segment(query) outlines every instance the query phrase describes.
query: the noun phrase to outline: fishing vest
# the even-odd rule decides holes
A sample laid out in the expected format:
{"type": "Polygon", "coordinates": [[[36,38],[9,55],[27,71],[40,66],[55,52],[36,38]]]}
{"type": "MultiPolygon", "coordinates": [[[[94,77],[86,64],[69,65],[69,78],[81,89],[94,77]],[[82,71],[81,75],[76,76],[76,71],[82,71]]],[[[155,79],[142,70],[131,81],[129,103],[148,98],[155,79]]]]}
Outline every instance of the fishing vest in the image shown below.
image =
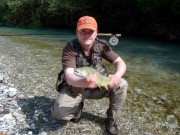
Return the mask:
{"type": "MultiPolygon", "coordinates": [[[[98,70],[101,74],[106,76],[108,75],[105,68],[102,64],[102,59],[101,52],[99,48],[99,43],[102,42],[100,43],[105,43],[106,45],[106,43],[96,38],[95,42],[93,46],[90,58],[88,58],[84,55],[82,50],[79,44],[77,39],[75,39],[72,41],[68,43],[68,44],[72,46],[72,47],[75,51],[76,61],[76,67],[78,67],[89,66],[94,68],[98,70]]],[[[58,75],[57,84],[56,82],[56,87],[57,91],[60,91],[66,84],[67,86],[67,83],[64,75],[64,71],[62,70],[58,75]]]]}
{"type": "Polygon", "coordinates": [[[98,70],[101,74],[106,75],[107,75],[106,70],[102,64],[102,58],[101,53],[99,47],[99,42],[103,42],[98,39],[96,39],[94,44],[93,47],[90,58],[88,58],[85,56],[84,55],[78,42],[76,38],[75,40],[74,40],[68,43],[74,48],[75,52],[76,60],[76,67],[78,67],[89,66],[94,68],[98,70]],[[89,59],[91,60],[88,60],[89,59]]]}

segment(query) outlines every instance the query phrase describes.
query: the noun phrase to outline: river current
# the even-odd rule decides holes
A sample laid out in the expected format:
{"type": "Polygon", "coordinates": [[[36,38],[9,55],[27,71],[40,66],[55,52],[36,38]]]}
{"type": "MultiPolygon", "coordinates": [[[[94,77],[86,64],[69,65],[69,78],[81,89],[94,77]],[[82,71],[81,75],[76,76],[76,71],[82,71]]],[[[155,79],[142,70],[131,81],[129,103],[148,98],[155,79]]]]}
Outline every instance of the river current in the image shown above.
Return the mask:
{"type": "MultiPolygon", "coordinates": [[[[168,101],[164,104],[159,104],[163,111],[157,113],[163,113],[162,117],[167,114],[170,115],[175,115],[179,122],[180,119],[180,98],[179,100],[180,94],[180,44],[151,39],[146,39],[124,36],[123,34],[119,39],[119,43],[115,46],[111,46],[113,50],[114,50],[123,58],[127,65],[127,71],[125,75],[126,80],[128,80],[131,90],[136,90],[137,92],[144,91],[147,95],[149,97],[155,102],[159,98],[164,101],[168,101]]],[[[42,46],[42,44],[48,46],[57,46],[59,47],[65,45],[66,42],[72,40],[75,36],[75,32],[71,30],[67,30],[41,29],[28,29],[24,28],[4,27],[0,27],[0,36],[5,36],[13,40],[14,37],[22,39],[18,42],[22,42],[33,43],[34,41],[38,42],[37,46],[42,46]]],[[[132,102],[140,104],[145,104],[149,102],[145,98],[140,96],[137,100],[132,98],[132,102]]],[[[99,37],[100,39],[104,39],[109,43],[109,37],[99,37]]],[[[56,52],[59,50],[54,50],[55,55],[61,52],[56,52]]],[[[142,108],[140,106],[139,110],[140,112],[142,108]]],[[[54,56],[57,57],[57,55],[54,56]]]]}

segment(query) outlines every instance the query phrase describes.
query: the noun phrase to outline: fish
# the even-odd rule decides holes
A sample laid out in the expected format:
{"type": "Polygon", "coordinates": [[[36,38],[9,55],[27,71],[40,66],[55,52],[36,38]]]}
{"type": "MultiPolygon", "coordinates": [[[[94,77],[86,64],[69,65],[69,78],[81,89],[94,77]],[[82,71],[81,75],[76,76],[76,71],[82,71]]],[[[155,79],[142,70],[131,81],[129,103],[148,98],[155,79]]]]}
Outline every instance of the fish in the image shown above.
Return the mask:
{"type": "Polygon", "coordinates": [[[97,77],[96,84],[102,91],[101,87],[105,87],[107,91],[108,89],[108,84],[110,83],[111,79],[109,77],[102,75],[99,71],[94,68],[85,66],[86,67],[79,67],[74,69],[74,73],[75,75],[80,77],[81,78],[86,78],[91,75],[94,74],[96,74],[97,77]]]}

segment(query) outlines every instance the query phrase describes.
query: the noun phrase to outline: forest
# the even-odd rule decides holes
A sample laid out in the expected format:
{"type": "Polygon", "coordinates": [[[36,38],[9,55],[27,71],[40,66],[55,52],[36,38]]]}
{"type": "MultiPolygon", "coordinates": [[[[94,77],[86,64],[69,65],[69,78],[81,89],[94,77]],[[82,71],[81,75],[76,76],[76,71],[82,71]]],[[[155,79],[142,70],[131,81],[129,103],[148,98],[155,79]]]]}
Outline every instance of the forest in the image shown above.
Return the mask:
{"type": "Polygon", "coordinates": [[[0,25],[7,25],[23,27],[38,28],[71,28],[75,29],[78,18],[84,15],[89,15],[95,17],[98,23],[99,28],[98,28],[100,32],[122,33],[126,33],[130,34],[152,36],[162,37],[171,40],[180,40],[180,0],[0,0],[0,25]]]}

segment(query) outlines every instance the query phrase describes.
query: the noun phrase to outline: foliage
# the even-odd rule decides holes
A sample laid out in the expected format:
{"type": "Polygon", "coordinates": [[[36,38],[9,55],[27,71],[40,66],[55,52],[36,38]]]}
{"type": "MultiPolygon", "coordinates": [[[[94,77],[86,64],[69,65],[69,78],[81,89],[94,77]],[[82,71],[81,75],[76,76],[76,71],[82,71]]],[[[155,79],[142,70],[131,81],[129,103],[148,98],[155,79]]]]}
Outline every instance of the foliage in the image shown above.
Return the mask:
{"type": "Polygon", "coordinates": [[[89,15],[93,16],[97,19],[99,26],[99,31],[118,32],[135,32],[142,31],[148,28],[147,24],[155,26],[159,24],[165,28],[174,25],[173,27],[169,27],[170,29],[175,28],[179,28],[180,19],[178,19],[180,15],[180,0],[118,0],[103,0],[99,1],[91,0],[0,0],[0,22],[3,22],[14,25],[34,27],[52,27],[57,28],[64,27],[75,27],[78,18],[83,15],[89,15]]]}
{"type": "Polygon", "coordinates": [[[180,0],[174,0],[171,5],[172,5],[171,8],[173,12],[174,15],[180,15],[180,0]]]}

